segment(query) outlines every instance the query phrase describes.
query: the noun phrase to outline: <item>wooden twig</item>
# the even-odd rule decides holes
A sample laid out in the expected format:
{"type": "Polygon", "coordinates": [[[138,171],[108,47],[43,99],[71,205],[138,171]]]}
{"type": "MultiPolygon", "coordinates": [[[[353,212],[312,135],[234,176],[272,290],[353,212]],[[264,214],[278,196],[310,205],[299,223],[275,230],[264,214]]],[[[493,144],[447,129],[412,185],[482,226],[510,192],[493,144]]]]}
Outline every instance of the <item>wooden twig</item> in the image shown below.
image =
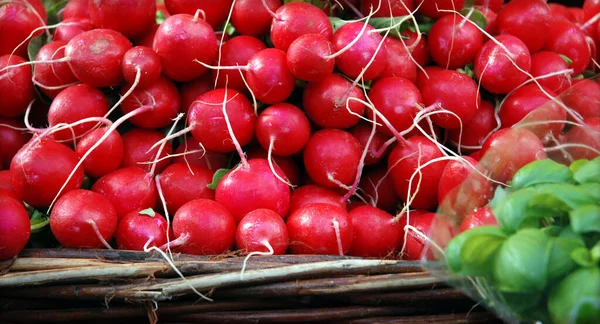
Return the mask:
{"type": "Polygon", "coordinates": [[[345,321],[342,323],[353,324],[390,324],[394,323],[427,324],[487,324],[503,324],[497,317],[490,313],[482,312],[473,312],[469,314],[464,313],[456,314],[430,315],[420,316],[399,316],[374,318],[358,319],[349,321],[345,321]]]}
{"type": "Polygon", "coordinates": [[[59,258],[18,258],[13,261],[0,261],[0,268],[8,268],[11,272],[20,271],[33,271],[57,269],[75,268],[93,266],[103,266],[107,264],[101,260],[93,259],[81,259],[59,258]]]}

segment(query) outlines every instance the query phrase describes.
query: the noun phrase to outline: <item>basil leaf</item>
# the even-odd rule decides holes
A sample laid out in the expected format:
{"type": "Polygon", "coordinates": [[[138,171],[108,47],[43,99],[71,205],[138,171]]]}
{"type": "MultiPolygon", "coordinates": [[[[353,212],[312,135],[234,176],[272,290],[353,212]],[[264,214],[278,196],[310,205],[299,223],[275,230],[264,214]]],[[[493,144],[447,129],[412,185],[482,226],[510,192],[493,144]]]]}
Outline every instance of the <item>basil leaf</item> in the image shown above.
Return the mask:
{"type": "Polygon", "coordinates": [[[574,173],[574,177],[577,182],[581,184],[588,183],[600,183],[600,157],[596,157],[596,158],[581,166],[574,173]]]}
{"type": "Polygon", "coordinates": [[[495,191],[494,194],[493,199],[487,204],[493,209],[502,201],[512,192],[509,188],[504,188],[500,186],[498,186],[495,191]]]}
{"type": "Polygon", "coordinates": [[[521,168],[514,176],[512,180],[511,185],[514,190],[520,189],[544,183],[574,183],[572,171],[568,167],[548,159],[543,160],[538,160],[530,163],[521,168]]]}
{"type": "Polygon", "coordinates": [[[571,163],[569,167],[572,172],[575,173],[579,168],[588,163],[589,163],[589,160],[583,159],[579,159],[581,160],[577,160],[571,163]]]}
{"type": "Polygon", "coordinates": [[[498,203],[496,205],[492,210],[502,228],[509,233],[513,233],[520,229],[526,219],[531,218],[536,219],[540,219],[548,216],[545,210],[538,208],[533,208],[529,206],[530,201],[539,194],[534,189],[522,189],[511,193],[498,203]]]}
{"type": "Polygon", "coordinates": [[[579,248],[585,247],[582,243],[564,238],[556,237],[549,239],[548,246],[548,279],[552,281],[560,278],[568,273],[576,267],[574,260],[570,257],[573,251],[579,248]]]}
{"type": "Polygon", "coordinates": [[[582,268],[573,272],[553,288],[550,293],[547,304],[553,323],[596,323],[600,317],[600,269],[597,267],[582,268]]]}
{"type": "Polygon", "coordinates": [[[569,211],[570,209],[574,209],[584,205],[595,204],[596,200],[591,196],[580,186],[569,184],[546,184],[548,185],[541,186],[535,189],[540,195],[532,199],[531,204],[533,206],[541,206],[560,210],[569,211]]]}
{"type": "Polygon", "coordinates": [[[600,183],[585,183],[587,184],[583,184],[579,185],[580,188],[587,193],[587,194],[595,199],[596,203],[600,203],[600,183]]]}
{"type": "Polygon", "coordinates": [[[569,214],[571,226],[575,232],[579,233],[600,232],[600,206],[596,205],[585,205],[572,210],[569,214]]]}
{"type": "Polygon", "coordinates": [[[219,169],[214,173],[213,178],[211,183],[206,186],[209,188],[215,190],[219,183],[222,179],[231,169],[227,169],[223,168],[224,169],[219,169]]]}
{"type": "Polygon", "coordinates": [[[594,263],[591,256],[590,251],[584,247],[576,249],[571,253],[570,258],[578,265],[581,267],[590,267],[594,265],[594,263]]]}
{"type": "Polygon", "coordinates": [[[469,276],[484,276],[489,274],[493,263],[493,259],[499,248],[508,236],[497,226],[482,226],[468,230],[453,238],[447,246],[445,252],[447,264],[451,271],[457,274],[469,276]]]}

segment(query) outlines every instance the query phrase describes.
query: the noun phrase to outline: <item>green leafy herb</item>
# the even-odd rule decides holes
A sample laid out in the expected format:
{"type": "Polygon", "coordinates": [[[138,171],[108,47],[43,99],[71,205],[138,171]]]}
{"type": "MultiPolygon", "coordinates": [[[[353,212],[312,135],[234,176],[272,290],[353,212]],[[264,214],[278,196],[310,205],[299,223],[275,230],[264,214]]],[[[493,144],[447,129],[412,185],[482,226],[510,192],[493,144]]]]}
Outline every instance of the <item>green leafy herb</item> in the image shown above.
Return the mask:
{"type": "Polygon", "coordinates": [[[219,169],[214,173],[212,181],[213,182],[206,186],[209,188],[215,190],[221,180],[231,169],[219,169]]]}
{"type": "Polygon", "coordinates": [[[580,242],[559,237],[554,237],[549,240],[547,249],[548,253],[548,279],[552,281],[553,280],[558,279],[573,270],[577,265],[571,257],[572,252],[577,249],[586,247],[580,242]]]}
{"type": "Polygon", "coordinates": [[[597,267],[587,267],[576,270],[564,279],[551,290],[548,300],[548,308],[553,323],[596,323],[600,317],[600,269],[597,267]]]}
{"type": "Polygon", "coordinates": [[[575,232],[579,233],[600,232],[600,206],[596,205],[597,204],[591,205],[587,205],[581,206],[573,210],[569,213],[569,217],[571,221],[571,226],[575,232]]]}
{"type": "Polygon", "coordinates": [[[514,176],[511,182],[511,185],[514,190],[530,187],[534,185],[549,183],[555,183],[559,184],[568,183],[574,183],[572,171],[568,167],[548,159],[538,160],[530,163],[521,168],[514,176]]]}
{"type": "Polygon", "coordinates": [[[573,250],[570,256],[573,261],[578,265],[581,267],[590,267],[594,265],[594,263],[591,256],[590,251],[584,247],[583,247],[573,250]]]}
{"type": "Polygon", "coordinates": [[[447,264],[454,273],[470,276],[484,276],[490,273],[493,259],[499,248],[508,236],[497,226],[482,226],[467,231],[454,238],[448,245],[445,252],[447,264]]]}
{"type": "Polygon", "coordinates": [[[600,157],[598,157],[584,164],[577,168],[577,171],[574,172],[574,177],[577,182],[581,184],[592,183],[600,183],[600,157]]]}

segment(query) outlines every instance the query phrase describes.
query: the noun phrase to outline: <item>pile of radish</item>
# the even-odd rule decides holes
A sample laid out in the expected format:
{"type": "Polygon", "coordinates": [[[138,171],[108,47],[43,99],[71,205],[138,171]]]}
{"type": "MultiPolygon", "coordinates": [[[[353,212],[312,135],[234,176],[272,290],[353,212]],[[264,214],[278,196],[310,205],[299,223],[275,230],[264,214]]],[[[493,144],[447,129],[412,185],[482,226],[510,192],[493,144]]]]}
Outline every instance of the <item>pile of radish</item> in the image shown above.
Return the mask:
{"type": "Polygon", "coordinates": [[[26,245],[40,246],[36,236],[50,232],[55,240],[42,242],[47,246],[169,251],[205,255],[239,251],[243,254],[324,254],[382,258],[420,259],[429,241],[430,226],[437,219],[452,237],[465,229],[498,223],[488,206],[496,188],[506,187],[517,170],[533,161],[549,158],[566,165],[580,159],[592,159],[600,155],[600,79],[594,79],[600,60],[600,0],[586,0],[582,8],[570,8],[540,0],[383,0],[293,1],[271,0],[139,0],[70,0],[60,9],[56,1],[8,0],[0,3],[0,260],[16,257],[26,245]]]}

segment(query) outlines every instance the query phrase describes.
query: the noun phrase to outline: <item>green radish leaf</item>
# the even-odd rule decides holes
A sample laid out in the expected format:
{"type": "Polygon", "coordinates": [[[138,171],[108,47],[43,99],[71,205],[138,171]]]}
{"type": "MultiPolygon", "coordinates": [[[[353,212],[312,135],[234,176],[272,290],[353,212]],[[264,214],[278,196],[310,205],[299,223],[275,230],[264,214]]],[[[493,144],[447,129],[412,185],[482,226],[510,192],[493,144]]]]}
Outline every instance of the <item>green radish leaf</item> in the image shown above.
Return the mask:
{"type": "Polygon", "coordinates": [[[162,10],[157,10],[156,13],[156,19],[155,17],[156,24],[162,24],[165,20],[166,19],[165,15],[162,10]]]}
{"type": "Polygon", "coordinates": [[[552,237],[548,243],[548,279],[551,281],[558,279],[570,272],[576,267],[576,264],[571,257],[573,251],[579,248],[585,248],[585,245],[579,242],[559,237],[552,237]]]}
{"type": "Polygon", "coordinates": [[[597,323],[600,316],[600,268],[596,267],[581,268],[573,272],[554,287],[550,292],[547,303],[549,312],[553,323],[597,323]]]}
{"type": "Polygon", "coordinates": [[[488,22],[484,14],[480,11],[475,9],[470,13],[472,9],[467,7],[464,8],[466,9],[461,10],[461,14],[478,25],[481,29],[485,29],[485,28],[488,24],[488,22]]]}
{"type": "Polygon", "coordinates": [[[525,293],[542,292],[546,287],[548,280],[548,262],[547,247],[550,238],[543,232],[538,229],[523,229],[508,238],[500,248],[496,256],[492,271],[492,275],[500,291],[505,292],[525,293]]]}
{"type": "Polygon", "coordinates": [[[455,273],[460,275],[475,276],[484,276],[489,274],[493,263],[493,259],[498,249],[507,238],[507,234],[502,231],[499,226],[481,226],[464,232],[452,239],[446,247],[445,254],[448,267],[455,273]]]}
{"type": "Polygon", "coordinates": [[[146,215],[151,217],[155,217],[156,215],[155,211],[151,208],[147,208],[139,212],[138,214],[142,215],[146,215]]]}
{"type": "Polygon", "coordinates": [[[401,33],[408,29],[410,25],[410,20],[405,16],[399,16],[395,17],[378,17],[369,19],[369,25],[373,26],[376,29],[380,29],[389,28],[392,26],[396,26],[390,30],[390,34],[396,38],[401,37],[401,33]]]}
{"type": "Polygon", "coordinates": [[[571,65],[573,62],[570,58],[562,54],[559,54],[559,55],[564,61],[567,65],[571,65]]]}
{"type": "Polygon", "coordinates": [[[53,25],[58,23],[59,22],[58,13],[65,7],[68,2],[68,0],[48,0],[46,1],[42,1],[45,7],[48,20],[48,24],[46,25],[53,25]]]}
{"type": "Polygon", "coordinates": [[[578,265],[581,267],[590,267],[594,265],[594,263],[591,256],[590,251],[584,247],[581,247],[576,249],[572,251],[570,256],[573,261],[578,265]]]}
{"type": "Polygon", "coordinates": [[[348,21],[342,19],[337,17],[329,17],[329,19],[332,25],[334,33],[336,31],[348,22],[348,21]]]}
{"type": "Polygon", "coordinates": [[[569,217],[571,222],[571,226],[574,231],[580,233],[600,232],[600,205],[585,205],[580,207],[573,210],[569,213],[569,217]]]}
{"type": "Polygon", "coordinates": [[[39,35],[41,36],[34,37],[31,39],[28,45],[27,52],[28,50],[28,56],[30,61],[35,61],[38,53],[42,46],[46,44],[44,35],[39,35]]]}
{"type": "Polygon", "coordinates": [[[31,216],[30,221],[30,229],[32,233],[36,233],[41,231],[44,227],[48,226],[50,222],[49,216],[37,210],[34,210],[31,216]]]}
{"type": "Polygon", "coordinates": [[[223,30],[227,33],[227,35],[231,36],[236,33],[236,30],[234,26],[230,23],[228,23],[224,28],[223,30]]]}
{"type": "Polygon", "coordinates": [[[548,159],[538,160],[526,165],[516,172],[511,182],[511,187],[515,190],[546,183],[556,183],[560,184],[565,183],[574,183],[572,171],[568,167],[548,159]]]}
{"type": "Polygon", "coordinates": [[[456,69],[456,71],[467,76],[471,78],[475,77],[474,76],[473,64],[471,63],[470,63],[461,68],[456,69]]]}
{"type": "Polygon", "coordinates": [[[592,183],[600,183],[600,157],[596,158],[581,166],[580,166],[574,174],[574,177],[577,182],[581,184],[592,183]]]}
{"type": "Polygon", "coordinates": [[[215,190],[221,180],[231,169],[219,169],[214,173],[212,183],[206,186],[211,189],[215,190]]]}

